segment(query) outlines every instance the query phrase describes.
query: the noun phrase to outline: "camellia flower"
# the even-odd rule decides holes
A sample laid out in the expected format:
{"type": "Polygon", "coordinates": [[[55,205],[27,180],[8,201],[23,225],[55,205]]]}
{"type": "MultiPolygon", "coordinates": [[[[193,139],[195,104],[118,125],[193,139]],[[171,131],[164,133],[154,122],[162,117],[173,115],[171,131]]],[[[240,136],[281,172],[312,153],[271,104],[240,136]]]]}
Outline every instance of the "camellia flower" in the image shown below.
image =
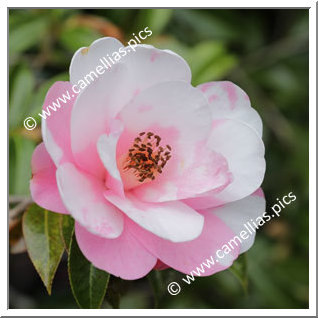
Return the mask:
{"type": "MultiPolygon", "coordinates": [[[[261,215],[265,210],[265,201],[260,187],[265,173],[264,146],[262,140],[262,123],[258,114],[251,106],[248,96],[237,86],[230,82],[210,82],[195,87],[191,86],[191,73],[188,65],[180,56],[168,50],[160,50],[148,45],[137,45],[134,52],[130,52],[54,113],[42,122],[43,142],[35,149],[32,160],[31,194],[35,202],[45,208],[58,213],[70,214],[75,220],[75,233],[78,244],[85,257],[98,268],[125,279],[139,279],[155,268],[159,269],[170,267],[184,273],[189,273],[220,249],[224,256],[213,266],[206,269],[202,276],[209,275],[229,267],[239,254],[250,248],[254,240],[254,232],[229,251],[222,247],[244,229],[243,224],[261,215]]],[[[50,89],[46,97],[43,109],[76,85],[98,65],[101,57],[119,50],[123,45],[114,38],[103,38],[96,41],[88,48],[78,50],[73,57],[70,68],[70,82],[57,82],[50,89]]]]}

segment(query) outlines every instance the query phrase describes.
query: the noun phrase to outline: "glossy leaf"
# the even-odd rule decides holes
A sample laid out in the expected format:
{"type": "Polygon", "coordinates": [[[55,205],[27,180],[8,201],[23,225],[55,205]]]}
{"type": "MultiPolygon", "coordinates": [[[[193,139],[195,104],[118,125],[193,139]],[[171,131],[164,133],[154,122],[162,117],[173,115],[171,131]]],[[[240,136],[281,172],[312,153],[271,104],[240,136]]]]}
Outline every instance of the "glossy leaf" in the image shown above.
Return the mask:
{"type": "Polygon", "coordinates": [[[61,236],[66,250],[69,254],[69,249],[74,229],[74,219],[69,215],[61,215],[60,222],[60,228],[61,236]]]}
{"type": "Polygon", "coordinates": [[[100,308],[105,296],[109,280],[110,275],[104,271],[98,269],[92,264],[87,260],[80,250],[76,241],[75,235],[73,235],[71,242],[69,255],[68,260],[69,279],[74,297],[76,301],[80,308],[92,309],[96,308],[100,308]]]}
{"type": "Polygon", "coordinates": [[[120,307],[120,295],[118,291],[113,288],[109,287],[108,287],[105,299],[111,305],[113,309],[119,309],[120,307]]]}
{"type": "Polygon", "coordinates": [[[23,231],[28,253],[49,294],[51,294],[52,282],[64,250],[64,245],[60,233],[60,219],[61,215],[44,209],[34,204],[25,212],[23,219],[23,231]]]}

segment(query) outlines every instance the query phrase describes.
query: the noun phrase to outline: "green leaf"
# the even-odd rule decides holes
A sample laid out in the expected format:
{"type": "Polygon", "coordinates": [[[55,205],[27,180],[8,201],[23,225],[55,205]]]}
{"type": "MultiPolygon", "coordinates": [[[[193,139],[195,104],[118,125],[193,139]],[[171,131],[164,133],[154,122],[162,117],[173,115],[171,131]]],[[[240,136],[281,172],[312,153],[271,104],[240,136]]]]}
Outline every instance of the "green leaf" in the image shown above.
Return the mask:
{"type": "Polygon", "coordinates": [[[29,68],[25,67],[20,67],[14,77],[14,81],[12,85],[12,89],[10,91],[10,99],[9,118],[9,122],[10,128],[14,128],[21,124],[22,126],[22,121],[28,114],[29,109],[30,101],[35,83],[34,75],[32,73],[29,68]]]}
{"type": "Polygon", "coordinates": [[[164,295],[165,295],[166,289],[165,287],[166,285],[163,280],[162,273],[161,271],[157,270],[152,270],[147,276],[148,279],[153,290],[154,296],[154,302],[155,308],[159,308],[160,306],[161,301],[164,295]]]}
{"type": "Polygon", "coordinates": [[[14,157],[10,157],[10,190],[12,194],[28,195],[30,192],[29,188],[29,184],[31,177],[31,172],[30,170],[32,153],[33,153],[35,146],[35,141],[31,140],[18,135],[14,135],[10,141],[10,154],[14,155],[14,157]]]}
{"type": "Polygon", "coordinates": [[[56,213],[45,210],[33,203],[23,216],[23,233],[29,255],[49,294],[51,294],[52,282],[64,250],[64,246],[60,232],[60,219],[61,215],[56,213]]]}
{"type": "Polygon", "coordinates": [[[69,215],[62,215],[60,219],[60,229],[62,240],[64,244],[66,251],[69,253],[70,244],[72,237],[74,229],[74,219],[69,215]]]}
{"type": "Polygon", "coordinates": [[[152,36],[160,34],[169,22],[171,19],[173,14],[173,10],[171,9],[148,9],[144,10],[141,10],[141,14],[140,16],[137,30],[143,30],[147,25],[153,34],[152,36]]]}
{"type": "Polygon", "coordinates": [[[225,54],[225,49],[224,45],[220,42],[214,41],[206,41],[200,43],[194,47],[190,49],[188,53],[185,57],[191,69],[193,76],[197,75],[199,73],[205,69],[212,61],[220,56],[225,54]]]}
{"type": "Polygon", "coordinates": [[[180,27],[186,27],[188,31],[184,36],[189,36],[189,34],[194,37],[196,41],[200,41],[206,39],[219,39],[223,41],[233,40],[240,36],[239,31],[240,29],[229,24],[229,20],[223,19],[219,13],[220,10],[196,10],[180,9],[174,11],[174,19],[179,26],[180,27]]]}
{"type": "Polygon", "coordinates": [[[16,166],[15,168],[16,162],[16,151],[14,139],[11,136],[9,139],[9,181],[9,195],[14,194],[15,187],[15,183],[14,180],[17,179],[16,173],[16,166]]]}
{"type": "Polygon", "coordinates": [[[86,27],[70,27],[66,25],[63,29],[60,36],[60,41],[63,47],[64,47],[70,51],[73,52],[82,47],[86,47],[90,45],[91,45],[92,42],[101,37],[101,34],[97,32],[96,31],[86,27]]]}
{"type": "Polygon", "coordinates": [[[206,82],[210,81],[219,80],[223,79],[238,63],[238,62],[237,58],[233,55],[228,54],[219,57],[215,59],[210,63],[208,67],[195,77],[193,79],[193,85],[195,85],[206,82]]]}
{"type": "Polygon", "coordinates": [[[243,254],[238,257],[238,258],[229,269],[229,270],[240,282],[245,293],[246,294],[247,294],[248,288],[247,266],[247,262],[246,253],[243,254]]]}
{"type": "Polygon", "coordinates": [[[70,250],[68,260],[69,279],[74,297],[80,308],[96,309],[101,307],[101,305],[104,299],[109,280],[110,275],[106,272],[96,268],[85,257],[80,250],[76,241],[75,235],[73,235],[70,246],[70,250]]]}
{"type": "Polygon", "coordinates": [[[10,55],[22,52],[40,43],[42,39],[45,34],[49,21],[42,17],[40,18],[36,18],[26,23],[21,24],[13,29],[9,31],[9,55],[10,55]]]}
{"type": "Polygon", "coordinates": [[[182,43],[175,38],[174,38],[170,36],[166,35],[163,37],[149,37],[147,41],[147,43],[152,45],[160,49],[168,49],[180,55],[186,59],[189,64],[189,62],[186,58],[189,54],[190,49],[182,43]]]}
{"type": "Polygon", "coordinates": [[[120,293],[116,290],[114,288],[108,287],[106,295],[106,299],[109,304],[114,308],[112,309],[119,309],[120,307],[120,293]]]}

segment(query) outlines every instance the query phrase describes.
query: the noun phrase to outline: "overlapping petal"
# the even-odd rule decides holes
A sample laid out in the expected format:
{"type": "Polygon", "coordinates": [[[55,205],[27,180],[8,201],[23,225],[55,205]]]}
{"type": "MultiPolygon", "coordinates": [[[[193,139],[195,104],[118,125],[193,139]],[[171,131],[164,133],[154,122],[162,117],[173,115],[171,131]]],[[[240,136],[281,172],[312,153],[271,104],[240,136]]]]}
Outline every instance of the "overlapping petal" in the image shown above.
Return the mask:
{"type": "Polygon", "coordinates": [[[107,172],[106,179],[106,187],[114,191],[118,196],[125,197],[123,184],[117,164],[117,146],[118,140],[123,130],[123,124],[118,120],[111,122],[110,127],[110,134],[102,134],[99,138],[97,143],[97,147],[100,158],[107,172]]]}
{"type": "Polygon", "coordinates": [[[121,46],[122,48],[122,43],[114,38],[109,37],[105,37],[99,39],[95,41],[88,47],[83,47],[77,50],[73,56],[70,66],[70,71],[69,69],[70,76],[70,80],[72,84],[78,84],[79,81],[84,79],[86,75],[91,73],[92,71],[96,70],[97,65],[100,65],[101,63],[100,59],[104,57],[107,58],[111,57],[112,53],[118,51],[121,46]]]}
{"type": "Polygon", "coordinates": [[[99,180],[90,175],[78,170],[72,163],[65,163],[57,168],[57,180],[60,193],[63,201],[68,210],[77,222],[83,225],[86,229],[95,234],[107,238],[116,238],[123,232],[123,216],[120,210],[119,210],[108,202],[103,196],[104,184],[99,180]]]}
{"type": "Polygon", "coordinates": [[[74,55],[70,68],[71,83],[77,83],[81,80],[86,81],[85,76],[89,83],[77,99],[72,116],[71,130],[72,148],[76,162],[85,170],[97,176],[101,175],[103,167],[96,150],[96,142],[101,134],[107,133],[110,120],[116,117],[117,113],[133,98],[149,87],[163,82],[180,80],[190,82],[191,73],[187,64],[181,57],[169,51],[159,50],[151,46],[136,46],[136,52],[127,53],[116,64],[112,64],[103,74],[99,75],[95,70],[97,65],[103,66],[99,59],[118,51],[122,47],[116,39],[104,38],[96,41],[88,48],[81,48],[74,55]],[[173,65],[173,67],[167,69],[162,66],[173,65]],[[94,123],[90,122],[89,118],[94,118],[94,123]]]}
{"type": "Polygon", "coordinates": [[[39,205],[48,210],[59,213],[68,214],[68,212],[63,203],[60,196],[57,185],[56,178],[56,168],[52,160],[45,147],[44,143],[40,143],[35,149],[31,161],[32,177],[30,181],[30,189],[31,195],[34,201],[39,205]]]}
{"type": "Polygon", "coordinates": [[[191,71],[186,61],[180,56],[169,50],[161,50],[149,45],[139,45],[134,48],[135,52],[131,51],[130,47],[126,47],[126,50],[130,50],[129,54],[121,59],[120,62],[127,65],[131,79],[135,84],[135,88],[136,92],[140,92],[151,86],[164,82],[181,80],[190,83],[191,81],[191,71]]]}
{"type": "Polygon", "coordinates": [[[179,201],[166,202],[160,203],[148,203],[140,200],[130,193],[127,193],[125,198],[121,198],[110,191],[106,191],[104,194],[108,201],[109,201],[128,216],[130,218],[142,227],[160,237],[173,242],[181,242],[193,240],[200,235],[203,227],[204,220],[201,214],[192,209],[185,204],[179,201]]]}
{"type": "Polygon", "coordinates": [[[259,195],[254,194],[245,198],[225,205],[217,209],[208,209],[208,211],[212,213],[222,220],[226,225],[230,227],[237,237],[244,230],[247,234],[242,237],[249,236],[245,239],[241,239],[241,244],[240,253],[244,253],[253,245],[256,233],[252,230],[248,231],[248,229],[243,225],[249,222],[258,224],[257,218],[262,216],[265,211],[265,201],[264,197],[259,195]]]}
{"type": "Polygon", "coordinates": [[[216,81],[214,82],[210,82],[199,85],[198,87],[205,95],[209,103],[213,119],[233,119],[241,121],[255,130],[260,137],[262,137],[262,122],[259,115],[251,105],[248,95],[239,87],[233,83],[228,81],[216,81]]]}
{"type": "MultiPolygon", "coordinates": [[[[124,124],[125,129],[118,143],[119,156],[128,153],[128,149],[134,144],[134,138],[142,132],[152,132],[161,138],[160,145],[164,146],[168,145],[172,148],[171,157],[164,168],[162,174],[158,174],[152,182],[142,184],[133,190],[142,200],[150,202],[160,202],[181,199],[217,186],[215,180],[206,178],[207,183],[200,182],[202,176],[214,169],[205,164],[196,170],[198,161],[203,162],[202,149],[210,131],[211,124],[210,113],[206,100],[199,90],[182,81],[167,82],[153,86],[138,95],[120,112],[119,117],[124,124]],[[193,182],[197,185],[191,189],[186,187],[183,181],[190,174],[193,182]]],[[[215,153],[208,153],[209,159],[215,163],[223,165],[222,161],[215,153]]]]}
{"type": "Polygon", "coordinates": [[[101,77],[97,79],[80,94],[77,99],[72,113],[71,124],[71,145],[76,163],[84,170],[94,175],[98,178],[103,177],[103,173],[105,169],[102,162],[99,157],[96,145],[99,137],[103,134],[110,133],[110,127],[111,121],[115,118],[117,111],[123,107],[128,100],[126,95],[128,88],[125,84],[126,70],[125,66],[121,64],[114,66],[101,77]]]}
{"type": "Polygon", "coordinates": [[[42,118],[42,137],[48,152],[56,165],[58,165],[64,162],[73,162],[73,157],[71,149],[70,136],[70,128],[71,114],[76,96],[72,92],[71,84],[68,82],[57,82],[52,85],[47,94],[42,108],[46,113],[51,115],[46,115],[46,119],[42,118]]]}
{"type": "Polygon", "coordinates": [[[229,251],[227,255],[220,253],[223,258],[216,262],[216,253],[218,249],[222,250],[223,245],[232,239],[235,234],[222,220],[213,214],[207,211],[200,212],[204,218],[204,226],[200,236],[188,242],[175,243],[159,237],[150,232],[143,229],[131,221],[129,227],[134,235],[148,250],[165,264],[183,273],[189,274],[198,267],[204,262],[212,256],[215,260],[215,264],[209,268],[207,266],[201,276],[208,276],[225,269],[230,266],[239,254],[240,248],[240,244],[233,246],[233,250],[229,251]]]}
{"type": "Polygon", "coordinates": [[[120,237],[113,239],[108,239],[97,236],[86,230],[87,229],[76,222],[75,229],[76,239],[81,250],[87,259],[93,263],[96,267],[106,271],[111,274],[128,280],[138,279],[148,274],[155,265],[158,259],[150,253],[148,251],[128,230],[126,225],[120,237]]]}
{"type": "Polygon", "coordinates": [[[227,161],[229,169],[232,175],[232,181],[225,188],[220,191],[211,191],[196,197],[185,200],[185,202],[194,208],[199,209],[203,209],[242,199],[251,194],[259,188],[263,180],[265,171],[264,145],[261,139],[255,131],[255,130],[246,125],[241,122],[231,119],[220,120],[215,121],[207,144],[210,149],[224,156],[227,161]]]}
{"type": "Polygon", "coordinates": [[[75,232],[79,246],[85,256],[97,267],[125,279],[137,279],[146,275],[151,269],[171,267],[186,274],[194,274],[200,268],[198,276],[207,276],[229,267],[239,254],[249,250],[255,238],[254,232],[245,240],[241,240],[230,252],[224,253],[224,246],[241,232],[245,223],[262,215],[265,208],[265,200],[259,188],[265,174],[264,146],[262,140],[262,123],[244,91],[231,82],[209,82],[195,88],[191,86],[191,72],[185,60],[170,50],[159,50],[150,45],[124,46],[114,38],[102,38],[92,43],[91,47],[79,49],[74,55],[70,67],[70,82],[57,82],[50,88],[42,109],[52,114],[42,121],[43,143],[36,148],[32,160],[32,179],[30,183],[32,197],[38,204],[50,210],[61,213],[70,213],[76,221],[75,232]],[[100,73],[106,57],[116,62],[100,73]],[[166,156],[163,164],[150,154],[166,156]],[[82,88],[77,96],[73,91],[73,84],[82,88]],[[202,264],[208,264],[213,255],[215,264],[202,268],[202,264]],[[223,257],[214,258],[218,250],[223,251],[223,257]],[[157,137],[155,143],[149,136],[157,137]],[[141,147],[135,143],[140,139],[141,147]]]}

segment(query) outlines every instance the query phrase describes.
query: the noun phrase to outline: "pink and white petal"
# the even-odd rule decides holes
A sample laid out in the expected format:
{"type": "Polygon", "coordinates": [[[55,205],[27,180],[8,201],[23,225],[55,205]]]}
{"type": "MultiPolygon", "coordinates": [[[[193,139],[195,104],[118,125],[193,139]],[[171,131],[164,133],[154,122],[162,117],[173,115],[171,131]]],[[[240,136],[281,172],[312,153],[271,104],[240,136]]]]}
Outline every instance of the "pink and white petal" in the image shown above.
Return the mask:
{"type": "Polygon", "coordinates": [[[239,254],[240,244],[233,246],[233,249],[226,255],[219,253],[224,256],[216,261],[217,257],[216,252],[219,250],[233,238],[234,234],[230,228],[220,219],[211,213],[204,211],[200,211],[204,217],[204,226],[201,235],[193,241],[176,243],[163,239],[144,229],[130,221],[129,228],[137,239],[154,255],[166,265],[186,274],[190,274],[191,272],[201,268],[203,262],[207,263],[207,259],[211,261],[211,255],[215,261],[214,265],[210,265],[210,268],[203,266],[204,272],[199,276],[208,276],[225,269],[229,267],[239,254]]]}
{"type": "Polygon", "coordinates": [[[239,87],[233,83],[228,81],[223,81],[217,82],[210,82],[199,85],[198,87],[206,96],[209,102],[213,119],[235,119],[243,122],[255,130],[260,137],[262,137],[262,121],[259,115],[255,109],[251,107],[251,104],[248,95],[239,87]]]}
{"type": "Polygon", "coordinates": [[[240,253],[244,253],[253,245],[255,237],[255,232],[250,233],[244,226],[248,222],[254,222],[258,224],[257,218],[262,216],[265,211],[265,198],[256,193],[245,198],[225,205],[216,209],[214,208],[209,209],[208,211],[213,214],[220,218],[226,225],[230,227],[235,234],[239,237],[241,232],[244,231],[246,232],[248,236],[245,240],[241,238],[241,248],[240,253]]]}
{"type": "Polygon", "coordinates": [[[71,163],[66,163],[58,167],[57,172],[57,182],[60,194],[65,205],[75,220],[84,226],[89,231],[104,238],[116,238],[122,233],[123,227],[123,216],[121,212],[107,201],[103,196],[103,192],[105,188],[103,182],[85,173],[80,171],[71,163]]]}
{"type": "Polygon", "coordinates": [[[148,183],[132,189],[134,194],[147,202],[161,202],[170,201],[173,195],[175,195],[175,199],[179,200],[184,199],[186,203],[194,196],[207,193],[209,191],[213,193],[219,192],[227,186],[232,180],[232,175],[228,168],[227,162],[223,156],[206,148],[205,144],[199,143],[195,151],[195,156],[191,165],[182,173],[175,173],[173,167],[166,171],[166,176],[162,175],[161,183],[148,183]],[[161,195],[165,190],[166,192],[165,196],[161,195]]]}
{"type": "Polygon", "coordinates": [[[228,167],[226,159],[221,155],[213,151],[209,151],[204,144],[198,147],[194,161],[184,174],[173,180],[178,189],[177,195],[178,199],[191,198],[194,194],[197,195],[210,191],[214,193],[219,192],[232,182],[232,175],[228,167]]]}
{"type": "Polygon", "coordinates": [[[135,86],[136,92],[140,92],[154,85],[168,81],[176,81],[181,80],[190,83],[191,81],[191,71],[186,61],[179,55],[169,50],[161,50],[149,45],[137,45],[134,49],[134,53],[128,45],[125,49],[129,53],[124,57],[122,58],[121,62],[127,65],[131,80],[138,85],[135,86]]]}
{"type": "Polygon", "coordinates": [[[213,127],[207,144],[210,149],[221,154],[226,158],[229,168],[229,170],[232,174],[232,182],[221,191],[213,194],[207,192],[207,196],[211,196],[220,204],[235,201],[243,198],[251,194],[260,187],[264,177],[266,164],[264,157],[265,150],[263,142],[254,130],[241,122],[232,119],[230,120],[223,120],[213,127]]]}
{"type": "Polygon", "coordinates": [[[106,170],[107,170],[106,185],[109,189],[113,191],[118,195],[124,198],[125,197],[123,184],[121,178],[117,165],[116,153],[117,145],[118,140],[124,128],[122,124],[119,120],[114,120],[111,124],[110,130],[110,134],[102,134],[99,138],[97,142],[97,147],[100,158],[106,170]]]}
{"type": "Polygon", "coordinates": [[[121,42],[114,38],[109,37],[105,37],[99,39],[95,41],[88,47],[83,47],[77,50],[73,56],[70,66],[70,80],[72,84],[77,84],[79,80],[83,80],[85,76],[96,70],[97,65],[103,65],[100,60],[104,57],[109,61],[109,56],[111,57],[113,53],[119,50],[123,46],[121,42]]]}
{"type": "Polygon", "coordinates": [[[70,144],[70,125],[71,113],[76,96],[72,94],[71,84],[68,82],[56,82],[51,87],[46,95],[44,104],[42,108],[43,110],[42,115],[45,110],[46,114],[50,113],[50,116],[46,116],[46,120],[42,117],[42,136],[47,150],[54,162],[56,166],[65,162],[73,162],[73,157],[70,144]]]}
{"type": "Polygon", "coordinates": [[[203,210],[212,207],[220,206],[224,204],[225,204],[225,202],[217,197],[218,189],[215,190],[217,191],[213,190],[209,191],[200,195],[182,200],[182,202],[183,202],[192,208],[196,210],[203,210]]]}
{"type": "MultiPolygon", "coordinates": [[[[175,54],[150,47],[138,46],[136,52],[132,52],[123,57],[103,74],[97,78],[93,74],[94,80],[78,97],[72,116],[71,132],[72,148],[76,162],[82,168],[98,177],[103,174],[103,168],[98,156],[96,148],[96,143],[99,136],[107,131],[108,122],[135,96],[147,88],[158,83],[170,80],[185,80],[190,82],[191,74],[188,66],[182,58],[175,54]],[[163,62],[167,65],[173,65],[173,67],[163,67],[163,62]],[[93,126],[90,122],[94,122],[93,126]]],[[[104,38],[93,43],[87,52],[84,48],[84,56],[81,48],[74,56],[71,66],[71,81],[75,83],[72,74],[78,71],[75,66],[79,67],[82,77],[77,79],[77,81],[84,78],[84,76],[94,70],[99,62],[98,57],[106,56],[106,52],[110,47],[113,49],[112,53],[117,52],[119,48],[117,41],[113,42],[114,39],[104,38]],[[91,64],[91,59],[95,61],[94,68],[91,64]],[[86,64],[90,65],[91,69],[89,71],[86,64]],[[78,65],[76,65],[83,63],[83,67],[78,65]],[[85,69],[85,73],[81,69],[81,67],[85,69]]],[[[77,73],[74,77],[78,77],[77,73]]]]}
{"type": "Polygon", "coordinates": [[[99,157],[96,145],[100,135],[110,132],[110,126],[111,122],[115,117],[118,111],[127,103],[130,96],[128,92],[129,88],[127,84],[126,74],[127,68],[121,64],[115,65],[102,76],[97,79],[80,94],[77,99],[72,113],[71,124],[71,145],[76,163],[84,170],[100,178],[105,178],[105,169],[99,157]]]}
{"type": "MultiPolygon", "coordinates": [[[[206,100],[201,92],[185,82],[181,81],[163,83],[153,86],[142,92],[138,95],[120,112],[119,117],[124,123],[125,129],[119,141],[118,146],[119,156],[128,153],[128,149],[133,145],[135,137],[141,132],[153,132],[161,137],[161,146],[170,145],[172,149],[171,154],[171,158],[167,163],[163,170],[162,174],[158,175],[154,181],[140,186],[134,189],[136,193],[142,200],[152,202],[158,202],[181,199],[182,194],[178,193],[180,189],[177,183],[172,180],[180,180],[188,173],[190,168],[194,165],[198,157],[198,151],[206,140],[211,128],[210,112],[207,105],[206,100]]],[[[202,189],[193,189],[194,193],[202,191],[202,189]]]]}
{"type": "Polygon", "coordinates": [[[30,181],[30,190],[32,198],[36,203],[42,207],[51,211],[64,214],[69,214],[65,207],[61,199],[58,189],[56,179],[56,168],[52,160],[45,147],[44,143],[40,143],[36,148],[32,156],[31,164],[32,174],[32,178],[30,181]]]}
{"type": "Polygon", "coordinates": [[[157,262],[157,258],[155,257],[144,248],[142,244],[132,236],[125,225],[125,227],[121,235],[115,239],[108,239],[97,236],[88,231],[76,221],[75,226],[75,232],[77,241],[80,248],[85,257],[96,267],[109,273],[115,276],[121,277],[123,279],[130,280],[142,278],[150,272],[157,262]]]}
{"type": "Polygon", "coordinates": [[[107,199],[108,200],[122,211],[131,219],[142,227],[160,237],[173,242],[182,242],[192,240],[199,236],[203,227],[204,219],[201,214],[192,209],[182,202],[176,201],[160,203],[148,203],[138,200],[135,196],[128,192],[125,199],[123,199],[109,191],[105,191],[104,194],[107,199]]]}
{"type": "MultiPolygon", "coordinates": [[[[215,193],[219,192],[227,186],[232,180],[232,174],[230,173],[226,159],[221,155],[206,148],[205,144],[199,143],[197,148],[195,151],[195,156],[191,165],[181,174],[173,174],[167,171],[167,176],[165,185],[167,185],[166,191],[174,191],[169,195],[175,194],[177,200],[184,199],[187,204],[187,198],[191,199],[194,195],[197,196],[208,192],[215,193]]],[[[134,189],[133,192],[139,197],[146,201],[150,198],[149,201],[165,202],[166,197],[160,196],[160,192],[164,189],[162,184],[160,183],[154,185],[149,183],[134,189]],[[143,194],[150,194],[149,197],[143,194]]]]}

